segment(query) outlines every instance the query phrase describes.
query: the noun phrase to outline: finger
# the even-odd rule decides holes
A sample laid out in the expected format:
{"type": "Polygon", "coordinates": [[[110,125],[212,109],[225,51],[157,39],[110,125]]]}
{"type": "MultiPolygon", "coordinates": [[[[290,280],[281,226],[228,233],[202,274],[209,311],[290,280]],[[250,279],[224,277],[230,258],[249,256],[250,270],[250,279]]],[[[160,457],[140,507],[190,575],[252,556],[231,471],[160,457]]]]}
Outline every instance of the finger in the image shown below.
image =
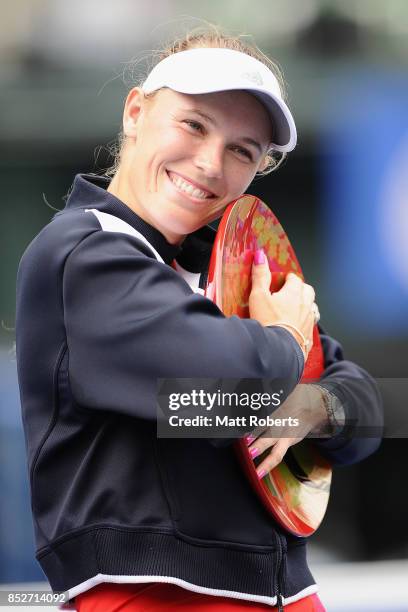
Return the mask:
{"type": "Polygon", "coordinates": [[[244,440],[247,444],[247,446],[248,446],[254,442],[261,434],[266,432],[269,428],[264,426],[265,427],[258,426],[252,430],[247,434],[244,436],[244,440]]]}
{"type": "Polygon", "coordinates": [[[256,470],[258,478],[262,478],[270,471],[282,462],[287,450],[295,440],[291,438],[285,438],[279,440],[273,447],[271,451],[263,461],[258,465],[256,470]]]}
{"type": "Polygon", "coordinates": [[[316,324],[319,322],[320,318],[320,314],[319,309],[316,303],[314,302],[312,305],[312,310],[314,318],[314,324],[316,324]]]}
{"type": "Polygon", "coordinates": [[[244,436],[244,440],[247,446],[251,445],[254,441],[256,438],[252,433],[244,436]]]}
{"type": "Polygon", "coordinates": [[[259,249],[255,251],[253,263],[252,268],[252,291],[257,290],[261,290],[270,293],[269,289],[271,282],[271,274],[267,257],[263,249],[259,249]]]}
{"type": "Polygon", "coordinates": [[[310,304],[314,303],[315,299],[315,292],[314,288],[310,285],[305,283],[303,286],[303,298],[310,304]]]}
{"type": "Polygon", "coordinates": [[[260,434],[260,431],[259,433],[255,433],[254,431],[244,436],[244,440],[246,444],[248,447],[254,443],[258,438],[260,434]]]}
{"type": "Polygon", "coordinates": [[[290,272],[286,277],[286,279],[284,287],[289,288],[298,289],[302,286],[303,282],[303,281],[300,276],[294,273],[290,272]]]}
{"type": "MultiPolygon", "coordinates": [[[[271,426],[259,426],[250,432],[250,434],[253,438],[252,443],[255,439],[259,444],[264,451],[268,446],[268,441],[275,439],[277,440],[282,437],[287,437],[283,435],[284,429],[281,425],[277,426],[273,425],[271,426]]],[[[280,406],[274,413],[274,418],[279,417],[281,408],[280,406]]]]}
{"type": "Polygon", "coordinates": [[[261,455],[264,451],[273,446],[278,442],[280,438],[264,438],[260,437],[252,443],[248,448],[249,453],[253,459],[261,455]]]}

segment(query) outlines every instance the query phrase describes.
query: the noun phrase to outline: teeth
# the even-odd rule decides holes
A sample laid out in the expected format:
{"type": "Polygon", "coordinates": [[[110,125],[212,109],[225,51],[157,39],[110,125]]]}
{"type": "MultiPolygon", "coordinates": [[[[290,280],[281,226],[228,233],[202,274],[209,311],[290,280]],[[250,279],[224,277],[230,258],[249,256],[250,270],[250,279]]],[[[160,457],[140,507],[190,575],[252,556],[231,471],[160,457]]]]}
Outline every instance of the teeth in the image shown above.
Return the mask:
{"type": "Polygon", "coordinates": [[[169,174],[172,181],[181,191],[185,192],[195,198],[206,199],[210,194],[197,188],[190,183],[187,182],[180,177],[175,175],[169,174]]]}

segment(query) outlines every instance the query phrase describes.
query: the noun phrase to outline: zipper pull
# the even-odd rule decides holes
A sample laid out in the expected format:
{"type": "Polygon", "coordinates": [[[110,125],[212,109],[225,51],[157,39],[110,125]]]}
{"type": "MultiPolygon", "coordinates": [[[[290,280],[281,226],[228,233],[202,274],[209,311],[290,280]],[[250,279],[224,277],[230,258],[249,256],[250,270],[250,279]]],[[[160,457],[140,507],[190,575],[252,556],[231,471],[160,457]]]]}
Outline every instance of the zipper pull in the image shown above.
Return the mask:
{"type": "Polygon", "coordinates": [[[277,595],[278,612],[284,612],[283,602],[281,593],[279,591],[277,595]]]}

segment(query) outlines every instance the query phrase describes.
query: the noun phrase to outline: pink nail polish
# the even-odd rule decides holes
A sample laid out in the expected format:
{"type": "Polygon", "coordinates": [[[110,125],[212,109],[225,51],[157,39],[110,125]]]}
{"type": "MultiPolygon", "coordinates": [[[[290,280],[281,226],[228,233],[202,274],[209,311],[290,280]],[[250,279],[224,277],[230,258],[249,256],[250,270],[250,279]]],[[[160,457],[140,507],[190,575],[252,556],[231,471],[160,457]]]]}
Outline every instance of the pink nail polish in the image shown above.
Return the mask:
{"type": "Polygon", "coordinates": [[[258,473],[257,471],[258,478],[261,479],[265,476],[267,472],[265,471],[267,470],[261,469],[258,473]]]}
{"type": "Polygon", "coordinates": [[[254,448],[249,451],[252,459],[253,458],[254,458],[260,454],[260,450],[258,448],[254,448]]]}
{"type": "Polygon", "coordinates": [[[262,248],[256,250],[254,256],[254,264],[257,265],[262,264],[266,262],[266,256],[264,251],[262,248]]]}
{"type": "Polygon", "coordinates": [[[244,438],[244,439],[247,445],[249,446],[255,439],[256,438],[252,435],[249,435],[244,438]]]}

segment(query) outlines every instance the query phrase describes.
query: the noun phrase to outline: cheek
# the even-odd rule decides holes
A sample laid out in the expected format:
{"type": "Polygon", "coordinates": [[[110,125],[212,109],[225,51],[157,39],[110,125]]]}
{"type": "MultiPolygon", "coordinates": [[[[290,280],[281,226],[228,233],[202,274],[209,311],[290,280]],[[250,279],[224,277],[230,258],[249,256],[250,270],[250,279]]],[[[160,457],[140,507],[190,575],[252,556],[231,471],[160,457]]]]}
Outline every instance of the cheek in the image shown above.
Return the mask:
{"type": "Polygon", "coordinates": [[[243,161],[231,152],[227,151],[225,156],[224,165],[225,174],[228,179],[228,184],[236,190],[245,189],[251,182],[255,174],[256,169],[254,163],[247,163],[243,161]]]}
{"type": "Polygon", "coordinates": [[[175,130],[168,130],[164,139],[161,137],[161,147],[165,157],[176,160],[190,157],[194,148],[194,143],[190,136],[185,131],[173,129],[175,130]]]}
{"type": "Polygon", "coordinates": [[[185,141],[179,137],[167,133],[164,139],[163,136],[159,142],[155,142],[143,156],[143,161],[147,176],[149,176],[149,182],[159,180],[161,175],[165,168],[175,168],[177,163],[185,161],[191,154],[191,142],[188,146],[185,141]]]}
{"type": "Polygon", "coordinates": [[[230,166],[228,175],[228,186],[229,202],[239,197],[246,192],[254,177],[255,173],[252,168],[250,169],[244,165],[235,163],[230,166]]]}
{"type": "Polygon", "coordinates": [[[191,151],[192,143],[191,137],[187,134],[185,130],[175,128],[165,124],[161,124],[158,122],[153,129],[149,131],[147,141],[147,147],[151,154],[154,154],[155,157],[160,157],[165,158],[171,156],[185,155],[187,152],[191,151]]]}

